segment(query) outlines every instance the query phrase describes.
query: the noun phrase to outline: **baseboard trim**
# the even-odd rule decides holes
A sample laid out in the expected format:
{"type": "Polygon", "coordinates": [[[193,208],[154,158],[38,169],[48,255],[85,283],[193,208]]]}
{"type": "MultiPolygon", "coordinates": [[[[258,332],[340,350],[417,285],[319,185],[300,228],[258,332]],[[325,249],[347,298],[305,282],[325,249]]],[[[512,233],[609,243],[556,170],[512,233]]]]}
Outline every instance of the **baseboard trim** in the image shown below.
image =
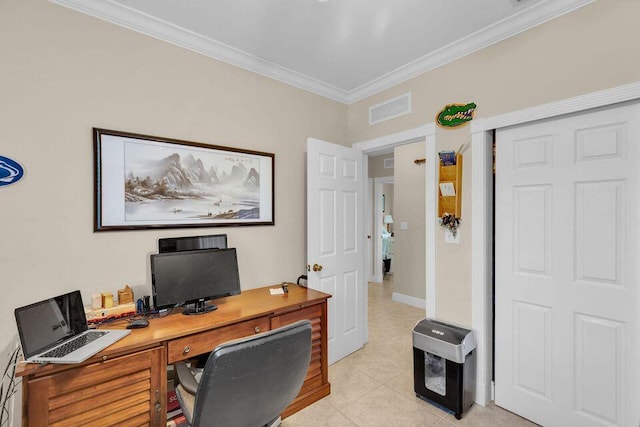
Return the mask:
{"type": "Polygon", "coordinates": [[[394,292],[392,295],[392,300],[398,302],[426,310],[426,300],[394,292]]]}
{"type": "Polygon", "coordinates": [[[488,405],[491,400],[494,400],[491,398],[492,397],[487,395],[487,385],[484,383],[476,383],[476,388],[475,403],[479,405],[484,407],[488,405]]]}

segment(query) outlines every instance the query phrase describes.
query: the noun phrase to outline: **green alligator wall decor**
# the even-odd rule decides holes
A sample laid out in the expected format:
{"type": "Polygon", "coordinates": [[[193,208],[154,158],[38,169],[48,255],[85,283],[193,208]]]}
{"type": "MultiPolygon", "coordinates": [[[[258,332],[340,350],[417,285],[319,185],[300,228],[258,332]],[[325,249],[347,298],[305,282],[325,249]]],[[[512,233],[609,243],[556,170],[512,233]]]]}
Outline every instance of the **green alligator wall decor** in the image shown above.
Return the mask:
{"type": "Polygon", "coordinates": [[[436,123],[443,127],[455,127],[463,125],[472,120],[477,106],[472,102],[467,104],[450,104],[445,106],[442,111],[440,111],[436,117],[436,123]]]}

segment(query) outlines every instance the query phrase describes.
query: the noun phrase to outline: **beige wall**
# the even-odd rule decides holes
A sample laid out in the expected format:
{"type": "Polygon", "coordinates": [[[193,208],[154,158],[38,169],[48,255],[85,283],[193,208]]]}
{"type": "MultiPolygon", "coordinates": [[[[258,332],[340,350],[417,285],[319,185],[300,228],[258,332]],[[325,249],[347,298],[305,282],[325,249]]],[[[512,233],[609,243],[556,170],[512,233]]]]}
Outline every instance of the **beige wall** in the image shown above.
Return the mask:
{"type": "Polygon", "coordinates": [[[394,175],[394,168],[384,168],[384,160],[389,158],[393,158],[393,154],[393,153],[376,156],[370,156],[368,160],[368,174],[370,178],[379,177],[385,177],[394,175]]]}
{"type": "Polygon", "coordinates": [[[438,151],[456,151],[464,142],[465,146],[462,151],[463,161],[462,194],[462,213],[458,235],[460,244],[445,243],[445,233],[443,227],[437,227],[436,236],[436,257],[437,263],[436,272],[436,309],[438,318],[470,326],[471,322],[471,230],[472,226],[471,217],[471,173],[472,163],[468,129],[464,128],[443,132],[438,137],[438,151]]]}
{"type": "Polygon", "coordinates": [[[131,283],[137,296],[150,293],[149,254],[156,251],[158,237],[227,232],[230,245],[238,248],[241,285],[246,289],[294,279],[305,271],[305,199],[304,195],[306,138],[311,136],[340,143],[347,143],[346,106],[157,40],[41,0],[0,0],[0,154],[20,162],[27,170],[21,182],[0,190],[0,265],[3,296],[0,300],[1,349],[15,332],[13,309],[37,300],[79,288],[86,299],[93,291],[114,291],[131,283]],[[91,130],[93,126],[275,153],[275,226],[239,227],[152,231],[93,232],[93,166],[91,130]]]}
{"type": "MultiPolygon", "coordinates": [[[[476,102],[478,106],[476,118],[488,117],[608,88],[640,80],[640,38],[637,34],[637,25],[640,14],[640,2],[624,0],[601,0],[588,6],[418,77],[350,106],[348,129],[350,143],[364,141],[431,123],[436,114],[444,105],[454,102],[476,102]],[[412,114],[372,126],[368,125],[368,107],[407,92],[412,92],[412,114]]],[[[471,161],[468,149],[464,164],[463,214],[460,245],[444,244],[441,232],[437,237],[437,315],[444,320],[470,325],[471,319],[470,256],[471,252],[470,231],[470,187],[471,161]]],[[[456,148],[463,142],[470,143],[469,125],[456,131],[438,129],[436,137],[438,150],[456,148]]],[[[396,165],[396,180],[399,175],[396,165]]]]}
{"type": "Polygon", "coordinates": [[[415,165],[414,160],[418,158],[424,158],[425,148],[424,141],[397,147],[394,150],[396,173],[394,177],[394,241],[393,274],[394,292],[404,295],[424,300],[425,296],[425,179],[425,165],[415,165]],[[408,223],[408,230],[402,230],[400,225],[403,221],[408,223]]]}

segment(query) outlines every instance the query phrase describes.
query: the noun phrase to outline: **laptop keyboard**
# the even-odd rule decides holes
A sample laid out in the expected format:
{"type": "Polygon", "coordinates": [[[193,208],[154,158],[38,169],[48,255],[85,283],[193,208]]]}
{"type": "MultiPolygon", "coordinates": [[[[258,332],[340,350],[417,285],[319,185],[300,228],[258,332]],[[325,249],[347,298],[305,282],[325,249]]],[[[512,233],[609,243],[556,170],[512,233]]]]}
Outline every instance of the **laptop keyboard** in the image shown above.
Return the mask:
{"type": "Polygon", "coordinates": [[[107,332],[101,331],[91,331],[70,341],[46,353],[41,355],[40,357],[63,357],[67,355],[81,347],[103,336],[107,332]]]}

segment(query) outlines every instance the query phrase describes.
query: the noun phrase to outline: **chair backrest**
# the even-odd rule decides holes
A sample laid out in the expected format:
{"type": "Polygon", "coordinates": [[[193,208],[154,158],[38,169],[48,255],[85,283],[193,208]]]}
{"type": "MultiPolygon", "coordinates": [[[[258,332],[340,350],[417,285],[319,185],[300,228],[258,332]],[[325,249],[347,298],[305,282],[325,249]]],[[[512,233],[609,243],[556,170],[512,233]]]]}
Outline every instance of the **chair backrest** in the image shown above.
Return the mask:
{"type": "Polygon", "coordinates": [[[196,394],[192,426],[212,426],[255,427],[264,425],[277,418],[299,393],[307,373],[311,354],[311,324],[307,319],[265,333],[226,343],[217,347],[208,358],[201,377],[196,394]]]}

